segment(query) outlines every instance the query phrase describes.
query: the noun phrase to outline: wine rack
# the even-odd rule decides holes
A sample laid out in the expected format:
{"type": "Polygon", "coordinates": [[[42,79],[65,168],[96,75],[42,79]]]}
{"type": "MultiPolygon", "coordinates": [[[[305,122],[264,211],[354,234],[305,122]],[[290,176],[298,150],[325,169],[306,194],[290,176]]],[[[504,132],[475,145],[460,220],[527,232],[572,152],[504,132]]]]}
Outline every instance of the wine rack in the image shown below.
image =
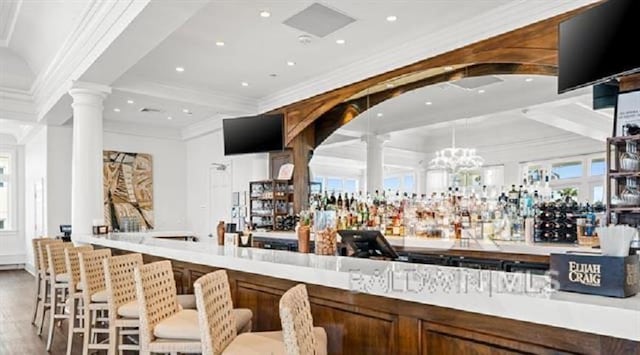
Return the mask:
{"type": "Polygon", "coordinates": [[[578,239],[577,234],[576,218],[580,217],[580,212],[577,205],[562,203],[549,202],[547,203],[542,203],[536,207],[534,238],[535,242],[550,243],[576,243],[578,239]]]}
{"type": "Polygon", "coordinates": [[[632,225],[636,226],[640,225],[640,156],[638,150],[640,146],[640,135],[626,136],[612,137],[607,139],[606,150],[607,171],[606,186],[607,223],[632,225]],[[634,162],[635,157],[639,159],[634,162]],[[624,159],[634,158],[629,160],[624,159]]]}
{"type": "Polygon", "coordinates": [[[292,216],[293,206],[293,184],[288,180],[262,180],[249,182],[250,202],[250,222],[253,227],[270,230],[288,230],[290,225],[288,216],[292,216]]]}

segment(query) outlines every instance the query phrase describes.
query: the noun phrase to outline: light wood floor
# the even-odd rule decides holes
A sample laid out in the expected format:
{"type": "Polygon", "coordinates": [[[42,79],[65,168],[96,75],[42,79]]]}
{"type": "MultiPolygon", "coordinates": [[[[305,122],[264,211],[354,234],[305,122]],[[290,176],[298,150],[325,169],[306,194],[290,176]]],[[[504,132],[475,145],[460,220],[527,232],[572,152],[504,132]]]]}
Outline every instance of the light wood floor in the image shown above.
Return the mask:
{"type": "MultiPolygon", "coordinates": [[[[33,276],[24,270],[0,271],[0,355],[16,355],[47,354],[46,345],[48,330],[48,314],[45,320],[45,324],[41,338],[37,334],[37,328],[31,324],[35,288],[33,276]]],[[[56,327],[51,355],[66,354],[67,334],[66,321],[61,327],[56,327]]],[[[72,354],[81,354],[82,338],[76,334],[72,354]]]]}

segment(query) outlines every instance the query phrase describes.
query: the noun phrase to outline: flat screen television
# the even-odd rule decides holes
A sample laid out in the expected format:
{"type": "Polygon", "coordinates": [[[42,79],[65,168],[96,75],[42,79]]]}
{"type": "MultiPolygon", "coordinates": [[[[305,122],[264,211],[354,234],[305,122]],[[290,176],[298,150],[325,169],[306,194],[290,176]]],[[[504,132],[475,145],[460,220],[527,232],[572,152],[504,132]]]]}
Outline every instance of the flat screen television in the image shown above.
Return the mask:
{"type": "Polygon", "coordinates": [[[638,51],[638,37],[640,14],[640,0],[610,0],[585,11],[559,24],[558,53],[558,92],[561,93],[582,87],[609,80],[614,77],[635,72],[640,70],[640,51],[638,51]]]}
{"type": "Polygon", "coordinates": [[[284,115],[279,114],[273,115],[262,115],[229,119],[223,119],[223,131],[224,149],[225,155],[231,155],[255,153],[279,151],[283,150],[284,142],[284,115]]]}

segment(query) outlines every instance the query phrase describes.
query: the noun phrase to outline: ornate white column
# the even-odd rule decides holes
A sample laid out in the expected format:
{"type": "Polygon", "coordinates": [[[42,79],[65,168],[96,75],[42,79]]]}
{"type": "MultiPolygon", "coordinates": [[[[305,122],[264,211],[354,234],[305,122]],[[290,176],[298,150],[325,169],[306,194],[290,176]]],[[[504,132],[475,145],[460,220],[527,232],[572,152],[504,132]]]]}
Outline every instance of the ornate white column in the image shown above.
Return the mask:
{"type": "Polygon", "coordinates": [[[367,145],[367,155],[366,166],[367,170],[366,177],[366,191],[372,194],[377,190],[381,191],[383,190],[384,156],[383,157],[384,150],[383,146],[385,142],[385,137],[371,134],[370,134],[363,137],[363,141],[365,141],[367,145]]]}
{"type": "Polygon", "coordinates": [[[71,205],[72,234],[91,234],[93,220],[104,219],[103,204],[103,101],[111,91],[110,87],[86,83],[75,83],[69,93],[72,97],[73,121],[72,166],[71,205]]]}

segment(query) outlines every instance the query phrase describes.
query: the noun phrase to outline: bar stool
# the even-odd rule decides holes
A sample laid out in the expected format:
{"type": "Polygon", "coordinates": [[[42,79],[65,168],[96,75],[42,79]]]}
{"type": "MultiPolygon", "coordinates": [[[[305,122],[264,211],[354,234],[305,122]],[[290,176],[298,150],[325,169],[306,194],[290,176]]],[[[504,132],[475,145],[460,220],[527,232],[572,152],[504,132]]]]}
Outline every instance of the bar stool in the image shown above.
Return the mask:
{"type": "Polygon", "coordinates": [[[109,334],[109,354],[115,354],[117,349],[118,351],[128,350],[139,351],[139,346],[134,344],[124,344],[122,337],[124,335],[139,334],[139,312],[136,297],[136,292],[134,276],[134,269],[143,265],[142,254],[128,254],[104,259],[103,264],[106,284],[110,331],[109,334]]]}
{"type": "Polygon", "coordinates": [[[199,353],[201,349],[200,336],[198,328],[197,312],[190,310],[181,310],[177,301],[176,286],[170,261],[161,261],[144,265],[134,269],[134,275],[137,299],[140,307],[140,353],[144,355],[155,353],[199,353]],[[187,313],[196,312],[195,319],[187,313]],[[195,328],[195,337],[192,333],[195,328]]]}
{"type": "Polygon", "coordinates": [[[55,324],[56,320],[61,320],[68,319],[68,315],[65,312],[65,304],[68,291],[69,274],[66,269],[65,258],[64,253],[66,249],[74,245],[70,242],[64,243],[53,243],[46,245],[48,261],[48,266],[50,289],[50,313],[47,346],[47,351],[50,351],[54,333],[55,324]]]}
{"type": "Polygon", "coordinates": [[[84,315],[82,305],[82,286],[80,282],[80,272],[79,253],[84,252],[88,252],[93,250],[93,246],[89,245],[74,247],[68,248],[64,250],[66,268],[69,275],[69,296],[67,302],[67,307],[69,311],[67,350],[67,355],[71,355],[73,343],[73,337],[75,333],[79,333],[84,334],[84,315]]]}
{"type": "Polygon", "coordinates": [[[32,246],[34,261],[34,273],[35,275],[36,289],[34,307],[32,319],[32,324],[36,326],[36,319],[38,311],[38,307],[41,301],[41,290],[43,274],[43,270],[41,270],[39,253],[38,248],[38,242],[48,240],[53,240],[45,237],[43,238],[32,238],[32,246]]]}
{"type": "Polygon", "coordinates": [[[109,345],[105,343],[99,343],[98,334],[107,334],[110,330],[106,327],[98,327],[98,323],[108,323],[108,319],[102,314],[108,310],[107,303],[107,294],[105,288],[105,278],[103,265],[103,261],[111,256],[111,249],[101,249],[99,250],[79,253],[80,273],[80,277],[82,285],[82,293],[84,313],[84,324],[83,355],[88,355],[90,349],[103,350],[109,350],[109,345]]]}
{"type": "Polygon", "coordinates": [[[307,290],[305,284],[299,284],[286,292],[281,298],[279,305],[280,314],[286,353],[288,355],[304,355],[308,354],[323,355],[327,354],[327,334],[323,327],[314,327],[307,290]]]}
{"type": "Polygon", "coordinates": [[[230,289],[227,276],[223,269],[206,275],[198,279],[194,284],[199,313],[200,328],[202,335],[203,355],[247,355],[270,354],[274,355],[283,354],[292,355],[327,354],[327,340],[326,333],[322,327],[314,327],[305,286],[300,284],[286,292],[280,300],[280,312],[283,331],[255,332],[236,335],[232,326],[233,318],[231,311],[232,305],[230,289]]]}
{"type": "Polygon", "coordinates": [[[37,242],[37,247],[38,263],[40,271],[40,288],[39,286],[40,300],[39,307],[36,311],[37,314],[38,310],[41,316],[37,334],[41,336],[43,328],[45,311],[50,307],[49,299],[50,297],[50,281],[48,267],[48,257],[46,245],[53,243],[63,243],[59,240],[46,238],[45,239],[37,242]]]}

